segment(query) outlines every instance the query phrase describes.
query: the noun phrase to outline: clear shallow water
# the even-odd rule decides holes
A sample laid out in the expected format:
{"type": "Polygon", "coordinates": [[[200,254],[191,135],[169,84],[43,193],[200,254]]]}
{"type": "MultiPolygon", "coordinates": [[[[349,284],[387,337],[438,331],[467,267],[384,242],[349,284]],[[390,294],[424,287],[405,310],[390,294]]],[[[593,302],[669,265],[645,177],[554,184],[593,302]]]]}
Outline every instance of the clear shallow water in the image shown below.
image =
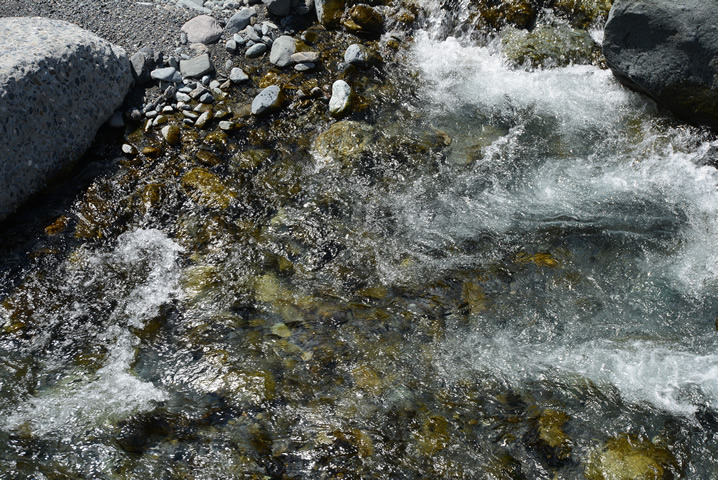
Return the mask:
{"type": "MultiPolygon", "coordinates": [[[[671,452],[665,468],[680,478],[715,478],[718,387],[716,254],[712,246],[718,233],[716,171],[700,164],[716,143],[706,133],[670,122],[644,100],[618,86],[609,72],[585,65],[530,72],[506,68],[497,46],[477,47],[419,36],[406,59],[418,75],[416,96],[378,120],[372,141],[360,158],[343,167],[317,152],[273,158],[247,175],[219,170],[237,194],[229,209],[215,208],[172,189],[162,210],[129,217],[123,234],[68,247],[61,262],[29,265],[25,278],[0,307],[5,326],[0,345],[1,473],[3,478],[359,478],[583,478],[608,439],[629,434],[671,452]],[[557,447],[541,436],[548,431],[563,439],[557,447]]],[[[133,195],[120,178],[108,178],[117,205],[133,195]]]]}

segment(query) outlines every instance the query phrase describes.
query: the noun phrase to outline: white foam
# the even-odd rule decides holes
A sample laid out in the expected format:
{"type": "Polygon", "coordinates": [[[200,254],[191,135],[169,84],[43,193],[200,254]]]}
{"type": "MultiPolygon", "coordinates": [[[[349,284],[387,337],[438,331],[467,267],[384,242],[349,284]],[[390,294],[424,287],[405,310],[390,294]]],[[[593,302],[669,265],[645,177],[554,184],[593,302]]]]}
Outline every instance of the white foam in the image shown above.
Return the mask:
{"type": "Polygon", "coordinates": [[[66,377],[55,386],[44,390],[32,397],[18,409],[7,416],[4,423],[6,429],[28,428],[36,435],[58,435],[70,439],[73,435],[89,429],[101,428],[134,413],[151,409],[158,402],[168,398],[164,392],[148,382],[141,381],[130,372],[130,366],[134,359],[134,351],[137,341],[135,337],[115,327],[108,334],[112,339],[113,346],[106,365],[98,370],[93,378],[75,377],[66,377]]]}

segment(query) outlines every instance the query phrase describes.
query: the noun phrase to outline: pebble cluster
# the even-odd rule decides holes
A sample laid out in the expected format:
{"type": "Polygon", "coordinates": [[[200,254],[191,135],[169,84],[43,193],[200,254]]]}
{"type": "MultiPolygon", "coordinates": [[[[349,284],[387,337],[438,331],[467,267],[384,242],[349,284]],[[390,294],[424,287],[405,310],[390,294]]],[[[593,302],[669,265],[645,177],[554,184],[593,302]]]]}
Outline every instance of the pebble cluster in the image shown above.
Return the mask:
{"type": "MultiPolygon", "coordinates": [[[[293,23],[298,16],[312,13],[312,4],[286,0],[269,0],[259,4],[251,0],[242,5],[235,1],[203,0],[178,0],[175,5],[198,11],[197,15],[182,26],[177,50],[168,55],[144,46],[130,57],[133,73],[138,86],[151,87],[153,83],[159,87],[159,95],[146,101],[141,108],[132,108],[124,113],[124,118],[132,123],[144,122],[145,133],[160,127],[163,138],[171,145],[180,144],[181,132],[178,122],[186,128],[204,129],[211,120],[217,120],[220,130],[229,131],[236,129],[236,119],[247,115],[262,116],[280,110],[291,101],[280,82],[261,86],[245,112],[234,112],[222,102],[234,87],[252,88],[250,75],[238,63],[266,57],[270,67],[301,73],[315,71],[322,63],[322,54],[316,44],[316,33],[305,29],[299,34],[293,23]],[[223,47],[229,58],[219,69],[212,62],[211,49],[223,47]]],[[[350,114],[355,96],[351,85],[344,79],[331,79],[323,88],[316,86],[307,91],[292,92],[299,99],[317,99],[328,104],[326,108],[329,115],[338,117],[350,114]]],[[[366,32],[376,39],[383,29],[383,18],[378,9],[364,4],[352,8],[348,17],[348,26],[356,32],[366,32]]],[[[340,72],[349,68],[367,69],[378,62],[378,55],[360,42],[346,48],[342,59],[338,59],[340,72]]],[[[123,127],[122,119],[114,116],[111,125],[123,127]]],[[[126,145],[122,149],[129,154],[135,154],[134,146],[126,145]]],[[[330,9],[344,6],[322,5],[324,15],[330,9]]],[[[316,2],[319,9],[322,2],[316,2]]]]}

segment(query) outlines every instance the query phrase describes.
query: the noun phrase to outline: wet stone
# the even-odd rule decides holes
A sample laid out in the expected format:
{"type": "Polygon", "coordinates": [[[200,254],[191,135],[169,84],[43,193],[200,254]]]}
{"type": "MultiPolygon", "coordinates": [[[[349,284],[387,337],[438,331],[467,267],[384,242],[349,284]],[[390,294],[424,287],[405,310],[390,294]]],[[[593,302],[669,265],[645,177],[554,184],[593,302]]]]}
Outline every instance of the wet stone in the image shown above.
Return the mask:
{"type": "Polygon", "coordinates": [[[264,54],[268,49],[267,45],[263,43],[258,43],[251,46],[245,53],[246,58],[256,58],[264,54]]]}
{"type": "Polygon", "coordinates": [[[340,115],[348,112],[351,100],[352,88],[343,80],[337,80],[332,86],[332,95],[329,104],[329,110],[332,115],[340,115]]]}
{"type": "Polygon", "coordinates": [[[174,146],[179,144],[181,139],[181,134],[179,126],[172,124],[174,125],[167,125],[161,129],[161,133],[166,142],[170,145],[174,146]]]}
{"type": "Polygon", "coordinates": [[[236,67],[231,69],[229,80],[233,83],[241,83],[249,80],[249,76],[239,67],[236,67]]]}
{"type": "Polygon", "coordinates": [[[273,112],[281,108],[283,101],[283,93],[280,87],[276,85],[272,85],[267,87],[255,97],[252,103],[252,114],[257,115],[261,115],[273,112]]]}

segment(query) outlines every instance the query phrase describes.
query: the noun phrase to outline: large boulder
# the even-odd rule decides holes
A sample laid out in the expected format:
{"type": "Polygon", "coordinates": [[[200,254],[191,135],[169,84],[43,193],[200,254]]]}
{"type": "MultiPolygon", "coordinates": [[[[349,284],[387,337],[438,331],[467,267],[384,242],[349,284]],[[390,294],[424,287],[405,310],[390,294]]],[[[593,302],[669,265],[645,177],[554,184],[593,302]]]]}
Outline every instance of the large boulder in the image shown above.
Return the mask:
{"type": "Polygon", "coordinates": [[[718,2],[701,0],[616,0],[610,13],[605,29],[603,48],[607,63],[619,81],[631,88],[648,95],[681,118],[691,123],[706,125],[718,130],[718,2]]]}
{"type": "Polygon", "coordinates": [[[3,143],[0,153],[0,219],[4,219],[22,203],[43,188],[57,174],[69,168],[90,146],[99,128],[123,102],[133,80],[130,63],[124,50],[77,26],[63,21],[34,17],[0,18],[0,130],[3,143]]]}

